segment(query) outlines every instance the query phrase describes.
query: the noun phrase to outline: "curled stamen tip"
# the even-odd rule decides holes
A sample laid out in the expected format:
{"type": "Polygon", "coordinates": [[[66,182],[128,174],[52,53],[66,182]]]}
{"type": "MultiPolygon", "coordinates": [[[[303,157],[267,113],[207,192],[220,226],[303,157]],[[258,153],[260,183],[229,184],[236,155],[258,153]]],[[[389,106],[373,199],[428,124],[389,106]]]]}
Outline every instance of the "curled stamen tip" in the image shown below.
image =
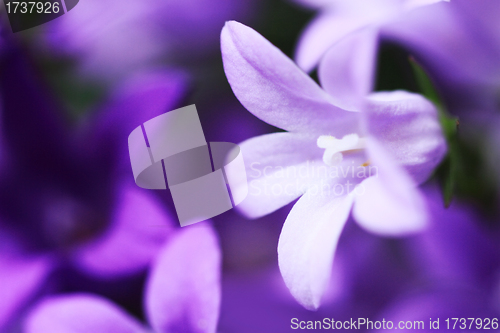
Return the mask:
{"type": "Polygon", "coordinates": [[[323,135],[317,138],[317,146],[324,149],[329,147],[335,144],[339,140],[334,137],[330,135],[323,135]]]}

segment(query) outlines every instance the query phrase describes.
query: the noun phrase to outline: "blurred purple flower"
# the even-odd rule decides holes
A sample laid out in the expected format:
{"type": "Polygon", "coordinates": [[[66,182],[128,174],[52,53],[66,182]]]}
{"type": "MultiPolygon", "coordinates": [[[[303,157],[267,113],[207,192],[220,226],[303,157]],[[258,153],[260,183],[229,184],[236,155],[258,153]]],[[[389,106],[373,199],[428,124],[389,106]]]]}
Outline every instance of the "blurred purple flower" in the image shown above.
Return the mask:
{"type": "Polygon", "coordinates": [[[500,14],[500,2],[492,0],[484,0],[472,1],[454,0],[447,4],[437,4],[431,7],[424,7],[409,14],[384,26],[381,33],[384,38],[395,41],[408,48],[428,69],[443,93],[447,103],[455,113],[462,115],[476,115],[482,111],[490,112],[498,108],[498,92],[500,88],[500,66],[498,60],[500,56],[500,28],[498,18],[500,14]]]}
{"type": "MultiPolygon", "coordinates": [[[[148,276],[144,293],[144,307],[149,324],[154,332],[215,332],[218,319],[221,293],[220,288],[220,274],[221,256],[216,235],[210,225],[201,223],[188,227],[177,233],[161,250],[148,276]]],[[[25,325],[25,333],[34,333],[51,332],[55,333],[78,332],[100,333],[109,332],[151,332],[151,330],[113,303],[96,295],[84,294],[75,294],[50,297],[40,303],[29,316],[25,325]]]]}
{"type": "Polygon", "coordinates": [[[325,318],[332,318],[338,321],[361,318],[368,318],[373,321],[385,319],[392,320],[395,325],[400,321],[424,320],[427,329],[430,316],[435,320],[439,317],[442,330],[446,317],[498,317],[498,306],[499,248],[495,241],[497,234],[488,229],[472,208],[455,200],[447,210],[437,187],[431,183],[423,186],[429,208],[429,228],[420,233],[400,239],[377,237],[362,230],[355,224],[348,225],[340,238],[328,291],[321,308],[314,312],[310,312],[293,303],[276,269],[272,267],[256,271],[239,273],[229,272],[224,276],[221,316],[219,330],[224,331],[253,332],[292,332],[291,319],[321,321],[325,318]]]}
{"type": "Polygon", "coordinates": [[[370,93],[376,44],[373,30],[363,30],[340,42],[325,55],[319,70],[319,76],[324,90],[276,48],[252,29],[236,22],[228,22],[222,32],[221,41],[224,66],[227,78],[236,96],[247,109],[261,119],[288,132],[265,135],[248,140],[241,145],[247,166],[247,174],[258,179],[251,180],[249,197],[239,206],[249,217],[257,217],[268,214],[302,196],[293,207],[284,224],[278,247],[279,265],[286,284],[295,298],[308,309],[317,309],[329,279],[333,257],[338,239],[352,208],[355,220],[368,231],[385,235],[402,235],[421,230],[426,224],[426,211],[424,201],[416,186],[427,179],[446,153],[446,144],[438,122],[436,108],[422,96],[402,91],[370,93]],[[372,174],[372,167],[376,168],[376,174],[372,174]],[[299,173],[302,168],[307,174],[299,173]]]}
{"type": "Polygon", "coordinates": [[[45,87],[39,83],[25,57],[17,48],[11,45],[6,51],[2,64],[3,72],[1,78],[2,109],[1,134],[3,166],[0,175],[0,210],[1,238],[6,240],[0,253],[1,271],[0,269],[1,295],[9,295],[0,308],[0,326],[6,324],[32,294],[36,292],[52,268],[61,265],[68,265],[94,277],[107,278],[133,274],[145,269],[174,228],[173,218],[150,192],[137,188],[131,179],[127,147],[127,135],[137,125],[176,106],[184,90],[184,76],[179,73],[161,72],[134,77],[116,91],[103,107],[80,124],[71,127],[45,87]]]}
{"type": "Polygon", "coordinates": [[[80,2],[77,7],[62,17],[44,26],[46,39],[51,49],[76,57],[80,63],[80,74],[84,76],[93,76],[102,79],[120,80],[128,73],[156,66],[165,61],[193,59],[199,59],[209,51],[217,51],[219,31],[227,19],[244,19],[251,15],[257,2],[253,0],[190,0],[186,1],[166,0],[147,0],[127,2],[116,0],[86,0],[80,2]]]}
{"type": "Polygon", "coordinates": [[[449,281],[449,284],[455,284],[470,285],[487,290],[496,288],[500,266],[500,248],[497,243],[498,231],[488,226],[488,220],[480,215],[471,207],[458,200],[446,209],[440,192],[436,186],[428,186],[424,188],[432,221],[426,232],[417,235],[407,242],[406,246],[413,262],[417,265],[420,272],[427,280],[449,281]]]}
{"type": "MultiPolygon", "coordinates": [[[[293,0],[301,4],[320,10],[320,15],[310,23],[301,36],[296,52],[296,63],[303,69],[308,72],[312,70],[319,62],[322,57],[330,47],[346,36],[360,29],[368,27],[379,29],[385,25],[399,19],[416,8],[443,1],[449,2],[451,0],[293,0]]],[[[366,40],[369,43],[373,42],[366,40]]]]}

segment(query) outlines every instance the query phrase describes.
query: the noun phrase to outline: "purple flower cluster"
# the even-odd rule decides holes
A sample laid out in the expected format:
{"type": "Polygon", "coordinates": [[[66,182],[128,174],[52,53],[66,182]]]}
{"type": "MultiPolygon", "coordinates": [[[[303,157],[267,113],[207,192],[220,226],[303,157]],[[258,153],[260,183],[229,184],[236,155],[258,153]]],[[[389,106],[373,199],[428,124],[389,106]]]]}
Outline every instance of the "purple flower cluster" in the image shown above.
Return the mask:
{"type": "Polygon", "coordinates": [[[360,331],[393,331],[368,325],[367,321],[399,324],[423,322],[425,332],[437,321],[441,330],[447,330],[446,318],[481,318],[466,328],[482,332],[485,321],[500,318],[500,212],[498,205],[500,191],[498,133],[500,102],[500,3],[496,0],[243,0],[136,1],[82,0],[72,11],[45,25],[17,34],[0,26],[0,327],[0,332],[55,333],[125,332],[286,332],[301,329],[338,329],[334,323],[355,322],[360,331]],[[248,197],[234,210],[200,223],[180,228],[169,192],[141,189],[133,183],[126,138],[135,127],[165,112],[196,102],[207,140],[240,142],[248,180],[248,197]],[[403,59],[411,73],[399,69],[395,57],[389,66],[382,66],[387,44],[410,57],[403,59]],[[379,89],[379,82],[397,75],[410,84],[388,91],[379,89]],[[296,59],[291,60],[280,46],[293,39],[296,59]],[[295,30],[303,33],[284,31],[286,19],[295,30]],[[304,26],[289,13],[303,17],[304,26]],[[98,95],[86,94],[96,88],[98,95]]]}

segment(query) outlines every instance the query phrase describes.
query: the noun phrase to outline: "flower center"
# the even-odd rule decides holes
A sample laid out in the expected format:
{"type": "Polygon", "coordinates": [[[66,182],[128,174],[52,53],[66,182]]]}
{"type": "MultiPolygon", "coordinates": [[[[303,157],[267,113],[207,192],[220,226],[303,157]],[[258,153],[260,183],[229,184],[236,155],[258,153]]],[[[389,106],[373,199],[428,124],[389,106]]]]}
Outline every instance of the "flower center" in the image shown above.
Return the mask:
{"type": "Polygon", "coordinates": [[[332,136],[326,135],[320,136],[317,140],[317,147],[325,149],[323,156],[324,163],[331,166],[339,164],[343,159],[343,153],[354,150],[365,149],[365,139],[360,137],[356,134],[349,134],[340,139],[338,139],[332,136]]]}

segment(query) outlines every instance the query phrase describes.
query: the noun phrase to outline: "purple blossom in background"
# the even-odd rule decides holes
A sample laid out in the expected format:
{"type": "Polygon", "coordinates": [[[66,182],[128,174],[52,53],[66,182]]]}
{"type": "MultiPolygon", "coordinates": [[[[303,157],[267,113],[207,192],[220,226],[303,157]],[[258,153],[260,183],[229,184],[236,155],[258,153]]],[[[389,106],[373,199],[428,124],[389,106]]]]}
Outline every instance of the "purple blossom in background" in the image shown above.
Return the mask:
{"type": "Polygon", "coordinates": [[[0,176],[0,217],[2,245],[0,264],[1,293],[5,298],[0,309],[0,326],[7,324],[44,282],[47,275],[56,267],[67,265],[96,278],[107,279],[130,275],[144,270],[168,237],[174,232],[174,219],[152,194],[136,187],[131,179],[126,142],[129,132],[139,124],[176,106],[185,89],[184,76],[180,73],[160,72],[138,76],[123,84],[106,103],[82,124],[71,126],[45,88],[34,75],[25,57],[13,43],[5,50],[1,80],[2,94],[2,168],[0,176]]]}
{"type": "MultiPolygon", "coordinates": [[[[220,271],[221,257],[216,235],[209,224],[200,223],[184,229],[176,234],[160,251],[149,273],[144,292],[144,309],[150,326],[154,332],[215,332],[219,315],[220,297],[220,271]]],[[[59,333],[76,332],[80,333],[131,332],[152,332],[149,328],[111,302],[96,295],[84,294],[52,296],[40,303],[29,316],[25,325],[25,333],[37,333],[48,332],[59,333]]]]}
{"type": "MultiPolygon", "coordinates": [[[[397,325],[399,321],[423,320],[428,331],[429,318],[440,318],[441,330],[445,329],[445,318],[473,316],[484,318],[498,318],[499,247],[494,241],[498,235],[485,228],[480,217],[472,207],[461,203],[446,209],[436,186],[427,184],[423,188],[429,208],[429,227],[423,232],[403,238],[394,239],[379,237],[365,232],[354,224],[348,224],[340,238],[329,287],[320,309],[314,312],[307,311],[293,302],[276,268],[240,273],[226,273],[223,285],[223,298],[219,331],[258,332],[294,332],[289,323],[293,317],[305,321],[321,321],[325,318],[332,318],[339,321],[361,318],[368,318],[374,321],[385,319],[393,321],[397,325]]],[[[363,328],[359,331],[373,331],[363,328]]]]}
{"type": "Polygon", "coordinates": [[[239,207],[250,217],[258,217],[269,213],[289,203],[304,194],[293,207],[284,224],[278,247],[278,260],[285,282],[298,302],[310,309],[317,309],[329,279],[332,261],[338,239],[353,206],[354,219],[367,230],[381,235],[405,235],[422,229],[427,221],[424,200],[415,185],[426,180],[445,154],[446,146],[438,121],[435,107],[421,96],[401,91],[368,94],[371,89],[371,76],[375,53],[375,42],[367,43],[366,39],[375,41],[372,30],[363,31],[339,43],[326,54],[318,71],[324,91],[285,56],[255,31],[239,23],[228,22],[222,32],[221,42],[225,71],[234,93],[246,108],[261,119],[290,132],[265,135],[248,140],[241,145],[250,177],[258,164],[260,180],[250,180],[250,187],[259,191],[250,195],[239,207]],[[299,175],[293,170],[301,167],[307,170],[307,176],[299,175]],[[368,165],[377,167],[377,175],[370,174],[368,165]],[[301,186],[293,191],[285,190],[298,182],[301,186]],[[268,168],[276,170],[273,175],[265,174],[268,168]],[[349,184],[359,187],[360,191],[349,189],[349,184]],[[276,195],[272,189],[277,187],[283,190],[276,195]],[[358,66],[341,66],[354,61],[358,66]],[[343,188],[343,192],[336,191],[336,184],[343,188]],[[343,174],[350,167],[357,170],[343,174]],[[340,169],[341,175],[330,176],[340,169]]]}
{"type": "MultiPolygon", "coordinates": [[[[294,0],[305,6],[320,10],[320,14],[308,26],[303,33],[298,44],[296,52],[296,60],[298,65],[307,72],[311,71],[319,62],[321,58],[330,47],[346,36],[360,29],[368,27],[376,29],[380,29],[396,20],[403,18],[414,9],[443,1],[449,2],[451,0],[294,0]]],[[[374,41],[367,40],[367,44],[374,41]]],[[[376,38],[375,34],[372,38],[376,38]]]]}
{"type": "Polygon", "coordinates": [[[190,0],[184,1],[162,0],[123,1],[117,0],[86,0],[78,3],[78,9],[44,26],[46,40],[50,48],[61,54],[66,54],[77,58],[80,65],[80,75],[118,81],[128,74],[143,69],[154,68],[160,65],[166,60],[171,64],[175,61],[190,59],[203,59],[211,51],[216,51],[219,33],[225,21],[229,19],[244,19],[251,16],[258,1],[248,0],[233,1],[229,0],[190,0]]]}
{"type": "Polygon", "coordinates": [[[383,38],[394,41],[410,50],[429,70],[431,75],[439,86],[448,105],[453,112],[469,119],[478,118],[477,113],[491,115],[491,111],[498,110],[498,96],[500,77],[500,66],[498,61],[500,54],[500,28],[498,18],[500,14],[500,2],[488,0],[469,1],[456,0],[446,4],[438,4],[416,10],[402,18],[394,21],[382,28],[382,34],[383,38]]]}

